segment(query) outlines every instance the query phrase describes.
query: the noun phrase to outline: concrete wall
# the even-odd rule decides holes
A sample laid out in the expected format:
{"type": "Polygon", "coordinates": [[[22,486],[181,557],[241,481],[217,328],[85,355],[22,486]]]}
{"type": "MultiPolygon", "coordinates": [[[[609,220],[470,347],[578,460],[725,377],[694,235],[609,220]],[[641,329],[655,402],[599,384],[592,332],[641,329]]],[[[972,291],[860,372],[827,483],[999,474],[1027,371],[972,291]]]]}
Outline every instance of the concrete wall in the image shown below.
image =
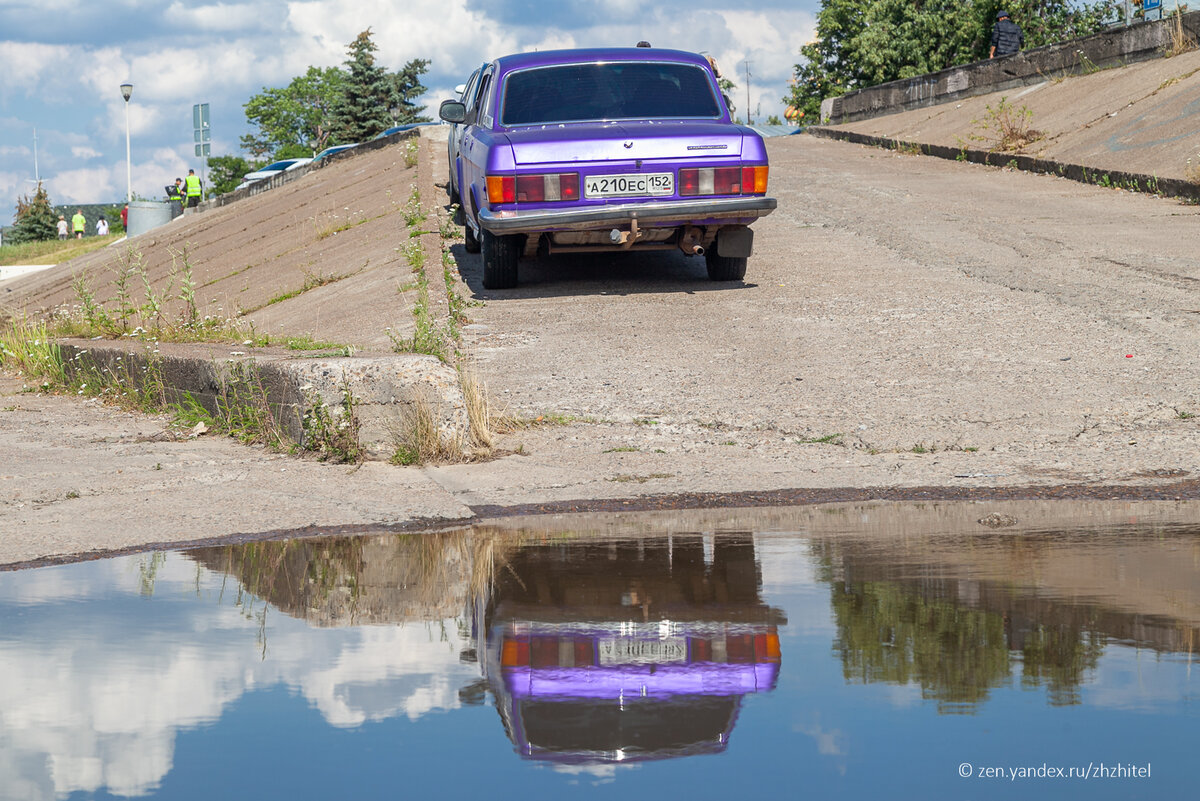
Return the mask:
{"type": "MultiPolygon", "coordinates": [[[[822,102],[821,121],[837,124],[943,103],[1009,88],[1159,57],[1172,43],[1173,19],[1144,22],[1057,44],[1045,46],[1002,58],[981,61],[915,77],[861,89],[822,102]]],[[[1183,27],[1194,41],[1200,41],[1200,11],[1182,15],[1183,27]]]]}

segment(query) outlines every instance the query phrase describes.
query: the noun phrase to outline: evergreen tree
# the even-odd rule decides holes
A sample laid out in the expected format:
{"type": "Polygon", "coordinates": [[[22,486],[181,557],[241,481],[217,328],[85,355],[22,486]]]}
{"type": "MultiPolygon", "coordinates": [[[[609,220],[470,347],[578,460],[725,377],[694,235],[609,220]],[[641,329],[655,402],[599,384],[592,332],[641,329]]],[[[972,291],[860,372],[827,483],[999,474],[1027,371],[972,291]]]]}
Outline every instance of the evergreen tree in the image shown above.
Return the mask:
{"type": "Polygon", "coordinates": [[[821,100],[860,88],[915,76],[986,58],[997,11],[1004,7],[1025,32],[1026,49],[1098,32],[1115,8],[1114,0],[946,0],[822,0],[815,40],[800,49],[805,62],[796,65],[791,95],[783,99],[810,120],[818,119],[821,100]]]}
{"type": "Polygon", "coordinates": [[[420,83],[419,76],[425,73],[430,63],[428,59],[415,59],[410,61],[400,70],[390,76],[392,91],[391,108],[399,108],[399,114],[394,119],[395,124],[405,124],[431,121],[429,117],[420,114],[424,107],[416,105],[415,100],[428,90],[420,83]]]}
{"type": "Polygon", "coordinates": [[[376,62],[374,54],[378,49],[371,39],[371,31],[368,27],[346,49],[350,57],[345,63],[348,69],[341,97],[334,110],[333,135],[336,141],[344,143],[361,142],[372,138],[389,126],[390,122],[389,110],[395,98],[395,80],[376,62]]]}
{"type": "Polygon", "coordinates": [[[32,198],[25,196],[18,198],[13,229],[9,239],[13,244],[54,239],[57,235],[57,218],[49,201],[48,194],[40,181],[32,198]]]}

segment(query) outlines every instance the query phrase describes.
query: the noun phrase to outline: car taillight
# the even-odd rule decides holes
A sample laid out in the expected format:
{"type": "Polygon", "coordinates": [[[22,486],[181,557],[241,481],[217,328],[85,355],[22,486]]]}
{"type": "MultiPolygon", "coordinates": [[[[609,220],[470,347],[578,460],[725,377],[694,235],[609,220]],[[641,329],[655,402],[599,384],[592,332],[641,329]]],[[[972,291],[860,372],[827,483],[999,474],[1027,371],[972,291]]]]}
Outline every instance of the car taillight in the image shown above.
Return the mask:
{"type": "Polygon", "coordinates": [[[743,194],[765,194],[767,190],[769,168],[766,164],[756,166],[743,166],[742,189],[743,194]]]}
{"type": "Polygon", "coordinates": [[[695,638],[689,640],[689,654],[692,662],[750,663],[777,663],[781,661],[780,643],[777,631],[773,628],[764,634],[729,634],[724,637],[719,636],[712,639],[703,639],[695,638]]]}
{"type": "Polygon", "coordinates": [[[513,176],[487,176],[488,200],[490,205],[513,203],[573,201],[579,199],[579,173],[554,174],[550,173],[513,176]]]}
{"type": "Polygon", "coordinates": [[[679,195],[686,196],[744,194],[762,194],[766,192],[768,171],[767,165],[753,166],[710,168],[687,168],[679,170],[679,195]]]}
{"type": "Polygon", "coordinates": [[[501,666],[507,668],[529,667],[536,668],[559,667],[581,667],[594,665],[596,659],[595,646],[591,638],[566,636],[535,636],[515,638],[505,637],[501,649],[501,666]]]}

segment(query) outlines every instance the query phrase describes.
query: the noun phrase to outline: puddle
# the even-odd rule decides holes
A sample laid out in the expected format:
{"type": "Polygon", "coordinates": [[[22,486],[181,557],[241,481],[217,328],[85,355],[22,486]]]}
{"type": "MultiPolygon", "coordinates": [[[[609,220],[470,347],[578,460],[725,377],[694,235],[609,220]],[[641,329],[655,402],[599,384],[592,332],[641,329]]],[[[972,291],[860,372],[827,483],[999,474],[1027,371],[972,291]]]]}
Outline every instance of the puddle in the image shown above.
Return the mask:
{"type": "Polygon", "coordinates": [[[686,798],[810,797],[1161,797],[1190,795],[1200,682],[1200,529],[1171,507],[1094,504],[1072,523],[1026,507],[969,504],[867,505],[800,509],[516,518],[456,531],[258,542],[0,573],[0,798],[433,797],[575,797],[686,798]]]}

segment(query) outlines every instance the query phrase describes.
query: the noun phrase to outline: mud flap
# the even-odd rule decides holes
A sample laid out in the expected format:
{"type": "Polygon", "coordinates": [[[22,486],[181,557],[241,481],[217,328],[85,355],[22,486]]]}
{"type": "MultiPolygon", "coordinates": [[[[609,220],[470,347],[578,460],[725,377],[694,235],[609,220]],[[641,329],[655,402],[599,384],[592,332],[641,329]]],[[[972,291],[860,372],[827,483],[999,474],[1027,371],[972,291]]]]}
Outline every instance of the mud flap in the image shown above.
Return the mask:
{"type": "Polygon", "coordinates": [[[752,254],[753,230],[747,226],[729,226],[719,229],[716,240],[716,247],[717,255],[724,257],[749,258],[752,254]]]}

